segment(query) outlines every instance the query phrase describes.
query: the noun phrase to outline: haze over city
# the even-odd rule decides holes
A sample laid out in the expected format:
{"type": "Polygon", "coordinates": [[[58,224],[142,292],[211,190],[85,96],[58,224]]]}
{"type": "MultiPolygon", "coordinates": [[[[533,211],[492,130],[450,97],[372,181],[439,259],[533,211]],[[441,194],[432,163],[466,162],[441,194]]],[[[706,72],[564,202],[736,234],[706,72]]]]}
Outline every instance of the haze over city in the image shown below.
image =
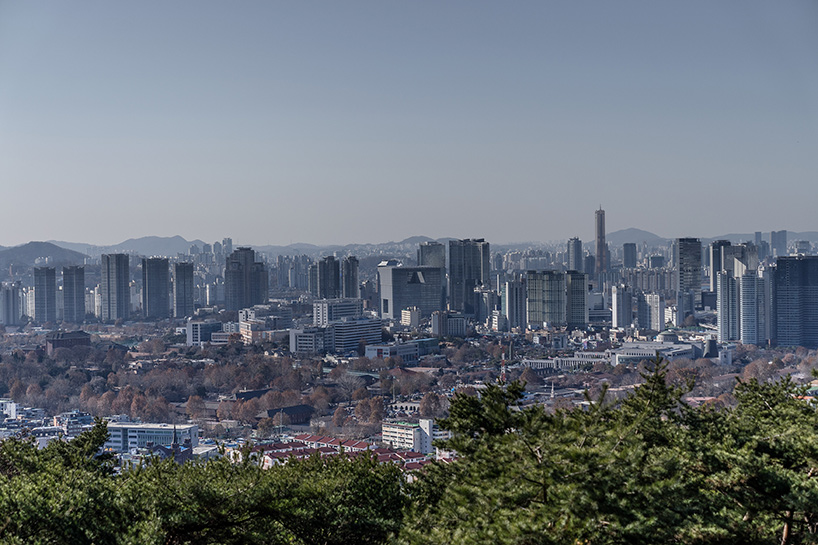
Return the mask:
{"type": "Polygon", "coordinates": [[[636,226],[667,237],[777,230],[813,231],[818,139],[818,5],[810,1],[649,4],[641,2],[515,3],[514,7],[484,2],[412,3],[242,3],[240,7],[216,2],[81,2],[0,2],[0,172],[5,194],[0,223],[0,246],[49,239],[108,244],[148,234],[215,240],[229,233],[236,239],[255,244],[382,242],[416,235],[488,238],[496,243],[594,237],[589,212],[602,204],[608,213],[608,231],[636,226]]]}

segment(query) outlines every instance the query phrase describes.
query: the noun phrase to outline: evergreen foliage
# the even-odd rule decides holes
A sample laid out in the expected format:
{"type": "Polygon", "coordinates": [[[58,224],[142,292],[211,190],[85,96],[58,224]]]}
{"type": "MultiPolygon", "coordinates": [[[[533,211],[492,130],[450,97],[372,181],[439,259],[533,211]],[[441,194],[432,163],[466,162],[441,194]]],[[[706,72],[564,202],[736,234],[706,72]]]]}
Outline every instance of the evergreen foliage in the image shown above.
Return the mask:
{"type": "Polygon", "coordinates": [[[797,397],[798,389],[791,381],[763,384],[753,381],[739,384],[735,394],[739,405],[733,410],[692,409],[680,401],[686,390],[668,385],[666,365],[658,360],[644,377],[645,383],[619,404],[606,403],[605,392],[585,410],[560,411],[549,415],[539,406],[516,410],[515,403],[522,395],[518,384],[488,387],[479,398],[459,397],[452,402],[451,417],[443,423],[456,434],[446,445],[466,454],[457,464],[433,466],[411,489],[412,503],[399,539],[402,544],[475,543],[527,544],[570,543],[678,543],[701,544],[730,543],[816,543],[815,511],[818,504],[818,415],[813,405],[797,397]]]}
{"type": "Polygon", "coordinates": [[[494,543],[511,545],[579,543],[622,544],[676,543],[681,544],[818,544],[818,414],[814,405],[799,396],[804,392],[789,380],[768,383],[740,382],[735,393],[735,409],[691,408],[681,400],[686,390],[668,381],[666,365],[658,360],[644,375],[644,383],[622,402],[609,402],[604,391],[585,408],[549,413],[539,406],[520,407],[524,387],[518,383],[488,386],[479,397],[462,395],[452,399],[450,417],[440,422],[455,434],[444,446],[457,450],[461,457],[453,464],[433,463],[409,485],[398,468],[365,456],[294,461],[264,471],[246,452],[239,463],[226,459],[181,465],[166,460],[114,474],[112,460],[99,452],[107,434],[104,423],[71,442],[56,441],[40,451],[28,440],[8,439],[0,444],[0,543],[245,544],[441,544],[494,543]]]}

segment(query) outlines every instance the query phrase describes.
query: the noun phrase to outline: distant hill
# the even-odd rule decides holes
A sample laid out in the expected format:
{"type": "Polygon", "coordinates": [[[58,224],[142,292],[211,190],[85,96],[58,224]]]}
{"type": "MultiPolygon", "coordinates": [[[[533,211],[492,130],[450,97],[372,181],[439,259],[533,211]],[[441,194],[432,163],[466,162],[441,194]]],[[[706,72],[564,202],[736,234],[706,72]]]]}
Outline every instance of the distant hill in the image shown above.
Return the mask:
{"type": "Polygon", "coordinates": [[[82,253],[67,249],[48,242],[40,242],[34,241],[23,245],[0,250],[0,270],[8,269],[9,266],[29,268],[35,265],[35,261],[39,258],[50,258],[48,266],[79,265],[83,264],[85,260],[88,256],[82,253]]]}
{"type": "Polygon", "coordinates": [[[412,236],[401,241],[400,244],[414,244],[418,245],[424,242],[429,242],[435,240],[431,238],[424,236],[412,236]]]}
{"type": "Polygon", "coordinates": [[[98,255],[104,253],[133,253],[146,256],[175,256],[179,253],[187,253],[192,245],[196,244],[201,248],[205,242],[198,240],[188,241],[181,236],[177,235],[172,237],[149,236],[137,238],[132,238],[114,245],[103,246],[84,243],[78,243],[58,241],[48,241],[58,246],[90,255],[98,255]]]}
{"type": "Polygon", "coordinates": [[[643,230],[635,228],[629,228],[606,234],[606,241],[609,245],[616,246],[620,246],[626,243],[640,243],[644,242],[650,245],[661,245],[666,244],[667,239],[653,233],[643,230]]]}
{"type": "Polygon", "coordinates": [[[93,247],[93,245],[86,243],[78,243],[52,240],[48,240],[47,242],[63,248],[75,251],[81,253],[89,255],[89,249],[93,247]]]}
{"type": "Polygon", "coordinates": [[[130,252],[146,256],[175,256],[179,253],[187,253],[192,245],[195,244],[200,248],[206,243],[197,239],[190,242],[178,235],[171,237],[167,237],[149,236],[129,239],[118,244],[109,247],[111,252],[130,252]]]}

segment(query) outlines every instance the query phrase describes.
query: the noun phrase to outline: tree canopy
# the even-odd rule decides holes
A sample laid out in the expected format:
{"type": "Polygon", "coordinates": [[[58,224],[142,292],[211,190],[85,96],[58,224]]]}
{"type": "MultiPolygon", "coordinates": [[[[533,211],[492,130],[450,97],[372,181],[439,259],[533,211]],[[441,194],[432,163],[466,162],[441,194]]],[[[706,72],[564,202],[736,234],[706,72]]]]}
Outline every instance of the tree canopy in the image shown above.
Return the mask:
{"type": "Polygon", "coordinates": [[[397,543],[407,545],[451,543],[547,544],[551,543],[652,544],[799,544],[818,543],[818,418],[815,406],[791,380],[738,382],[734,407],[709,406],[689,407],[682,400],[687,388],[668,376],[668,367],[659,360],[645,370],[644,383],[625,399],[611,401],[604,391],[583,408],[548,411],[541,406],[522,406],[522,384],[490,385],[477,395],[458,395],[452,400],[448,417],[439,422],[454,435],[442,445],[460,454],[454,463],[432,463],[409,484],[398,467],[367,456],[312,458],[263,469],[246,451],[238,463],[227,459],[180,465],[168,460],[115,472],[112,460],[100,450],[107,434],[104,422],[71,442],[55,441],[39,451],[29,439],[8,439],[0,444],[0,543],[269,543],[274,544],[397,543]]]}

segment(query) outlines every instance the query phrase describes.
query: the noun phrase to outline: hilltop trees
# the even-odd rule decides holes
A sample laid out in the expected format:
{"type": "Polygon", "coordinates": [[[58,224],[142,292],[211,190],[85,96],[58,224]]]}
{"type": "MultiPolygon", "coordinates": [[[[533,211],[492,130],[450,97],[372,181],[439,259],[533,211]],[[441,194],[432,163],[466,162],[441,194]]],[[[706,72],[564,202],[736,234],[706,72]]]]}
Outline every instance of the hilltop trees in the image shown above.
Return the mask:
{"type": "Polygon", "coordinates": [[[682,403],[683,388],[669,385],[666,365],[657,361],[641,387],[620,403],[609,402],[604,393],[585,410],[558,411],[550,415],[539,407],[514,409],[523,392],[516,382],[504,389],[491,385],[478,397],[457,396],[441,425],[455,432],[447,445],[464,455],[456,464],[433,466],[413,487],[411,512],[399,538],[402,543],[739,543],[817,543],[818,520],[818,415],[814,406],[797,398],[795,385],[786,380],[775,383],[742,382],[737,388],[735,410],[691,409],[682,403]]]}
{"type": "MultiPolygon", "coordinates": [[[[397,466],[363,455],[355,457],[313,458],[262,470],[246,449],[237,464],[227,458],[202,464],[153,463],[114,474],[111,460],[99,454],[106,435],[104,424],[70,442],[54,441],[42,451],[26,440],[9,439],[0,444],[0,543],[275,543],[528,544],[592,543],[597,544],[818,544],[818,412],[791,380],[738,382],[730,408],[690,407],[681,401],[686,389],[661,360],[644,366],[644,383],[623,400],[610,400],[604,390],[583,409],[560,409],[550,414],[538,406],[521,406],[522,384],[489,385],[477,395],[456,395],[441,426],[455,434],[445,445],[460,453],[457,462],[429,465],[408,485],[397,466]]],[[[374,422],[383,408],[382,398],[360,399],[355,413],[374,422]]],[[[139,392],[128,391],[131,405],[151,404],[139,392]]],[[[333,422],[341,426],[352,417],[339,408],[333,422]]],[[[231,407],[253,418],[251,403],[231,407]]],[[[120,404],[118,395],[106,402],[120,404]]]]}
{"type": "Polygon", "coordinates": [[[180,466],[169,460],[132,468],[115,476],[110,458],[97,454],[107,435],[106,425],[99,421],[93,430],[69,442],[54,441],[41,451],[28,440],[8,439],[0,444],[0,543],[145,544],[310,544],[383,543],[400,528],[406,497],[402,492],[403,482],[400,470],[392,464],[379,465],[373,457],[324,459],[318,456],[264,471],[246,451],[240,464],[224,458],[206,463],[190,463],[180,466]]]}

